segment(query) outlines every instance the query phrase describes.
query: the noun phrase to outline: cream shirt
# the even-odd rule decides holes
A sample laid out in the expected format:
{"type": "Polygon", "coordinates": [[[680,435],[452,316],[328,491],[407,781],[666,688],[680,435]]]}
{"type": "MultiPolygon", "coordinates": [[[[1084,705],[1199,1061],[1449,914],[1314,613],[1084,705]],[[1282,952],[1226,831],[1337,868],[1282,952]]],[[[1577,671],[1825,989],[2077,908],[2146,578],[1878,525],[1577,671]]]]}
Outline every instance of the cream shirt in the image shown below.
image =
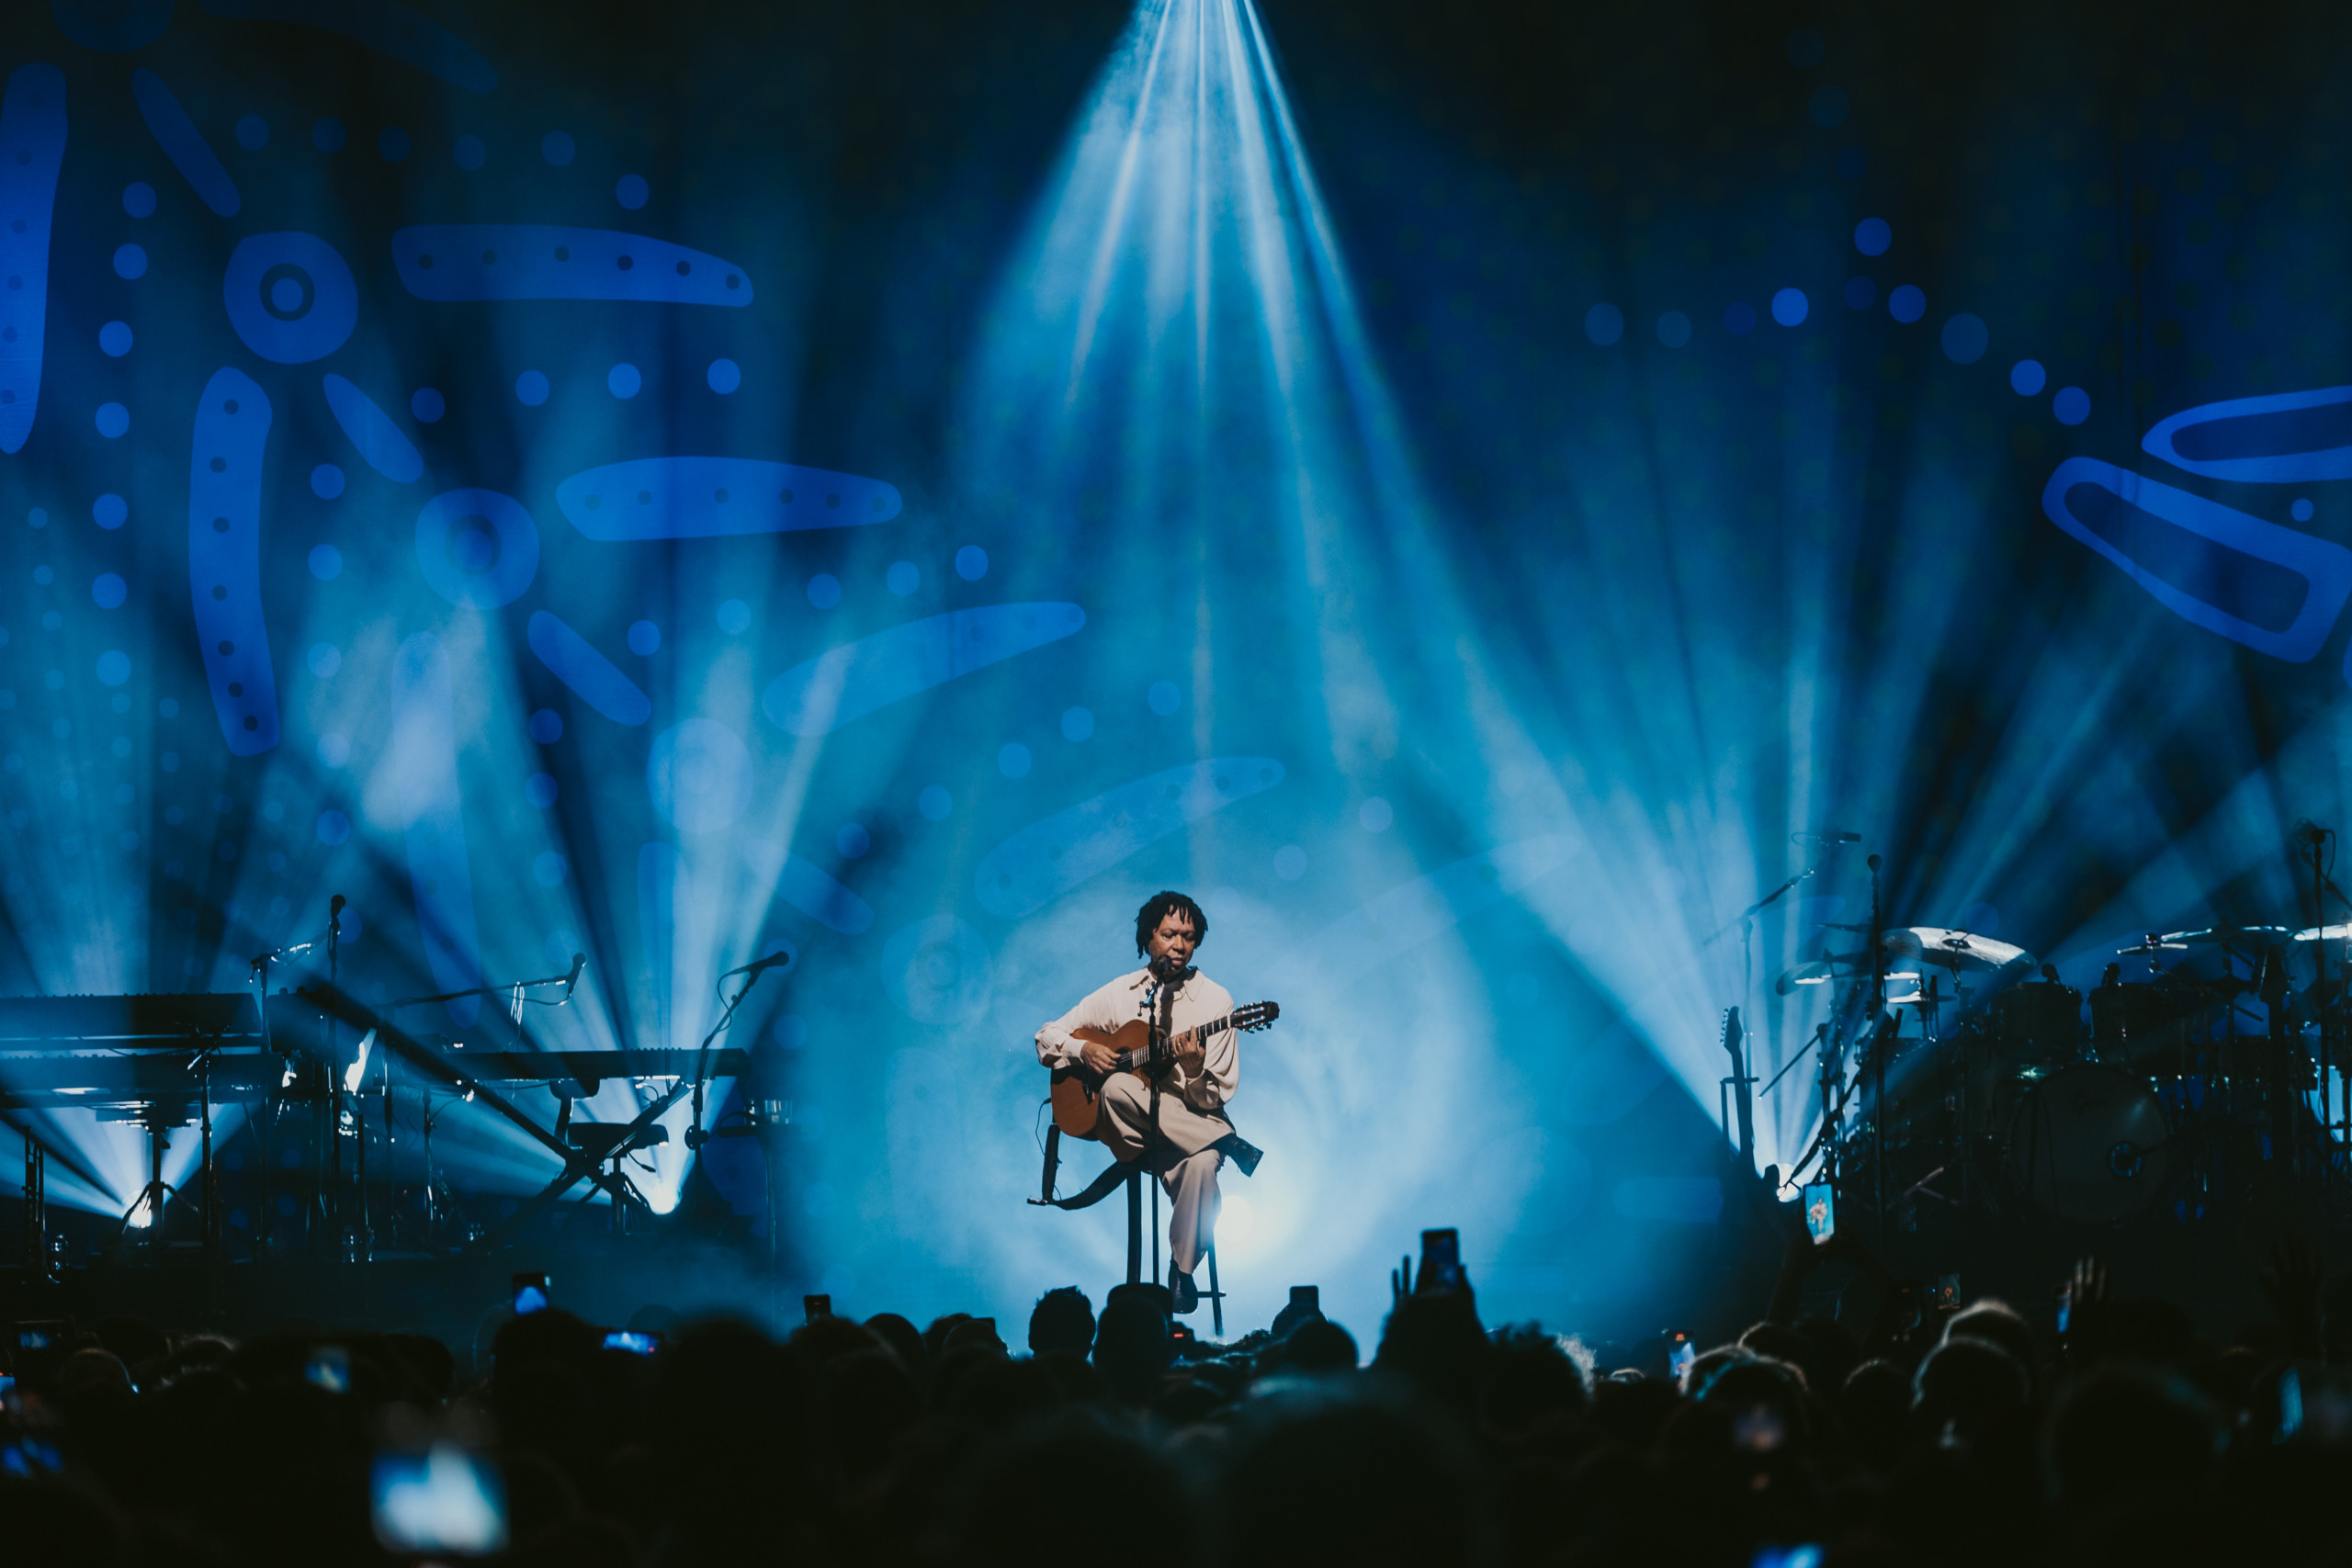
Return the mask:
{"type": "MultiPolygon", "coordinates": [[[[1110,1032],[1138,1018],[1149,1022],[1158,1005],[1154,978],[1148,966],[1115,979],[1089,995],[1066,1014],[1040,1029],[1035,1035],[1038,1061],[1050,1068],[1076,1066],[1080,1058],[1080,1043],[1070,1032],[1085,1026],[1110,1032]]],[[[1227,1026],[1206,1038],[1204,1058],[1199,1073],[1189,1072],[1181,1063],[1171,1067],[1163,1083],[1163,1092],[1175,1092],[1195,1110],[1215,1113],[1231,1100],[1238,1087],[1237,1032],[1227,1026]]],[[[1172,1025],[1178,1033],[1232,1012],[1234,1004],[1227,989],[1194,971],[1175,996],[1172,1025]]]]}

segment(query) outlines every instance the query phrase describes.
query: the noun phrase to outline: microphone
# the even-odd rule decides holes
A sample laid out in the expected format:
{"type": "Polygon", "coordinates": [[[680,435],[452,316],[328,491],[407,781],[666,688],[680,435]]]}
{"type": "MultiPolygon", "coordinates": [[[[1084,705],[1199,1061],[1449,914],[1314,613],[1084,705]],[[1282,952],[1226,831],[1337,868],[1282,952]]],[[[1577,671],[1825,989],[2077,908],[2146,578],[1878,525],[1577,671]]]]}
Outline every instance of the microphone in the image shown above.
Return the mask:
{"type": "Polygon", "coordinates": [[[786,948],[727,972],[728,976],[741,975],[755,976],[771,968],[787,965],[793,962],[793,952],[786,948]]]}
{"type": "Polygon", "coordinates": [[[2294,839],[2299,842],[2315,846],[2326,838],[2331,830],[2319,826],[2308,818],[2301,818],[2295,823],[2291,832],[2294,839]]]}
{"type": "Polygon", "coordinates": [[[584,953],[575,953],[570,972],[566,979],[566,988],[565,995],[567,1001],[571,996],[578,981],[584,970],[585,957],[584,953]]]}
{"type": "Polygon", "coordinates": [[[330,908],[330,931],[339,936],[340,915],[346,905],[346,898],[339,893],[332,896],[330,908]]]}

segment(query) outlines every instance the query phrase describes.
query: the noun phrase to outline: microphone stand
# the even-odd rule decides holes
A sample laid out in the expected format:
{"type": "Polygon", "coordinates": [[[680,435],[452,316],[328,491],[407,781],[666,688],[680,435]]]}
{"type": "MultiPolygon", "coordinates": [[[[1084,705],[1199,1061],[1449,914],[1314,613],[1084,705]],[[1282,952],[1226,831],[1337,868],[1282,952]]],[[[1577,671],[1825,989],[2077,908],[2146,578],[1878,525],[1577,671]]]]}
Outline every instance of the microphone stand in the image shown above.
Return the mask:
{"type": "MultiPolygon", "coordinates": [[[[730,1028],[735,1012],[767,969],[789,965],[790,954],[781,953],[729,972],[725,976],[741,973],[744,980],[732,998],[724,998],[721,1014],[700,1042],[694,1076],[690,1121],[684,1141],[692,1156],[717,1134],[704,1131],[705,1090],[710,1053],[718,1037],[730,1028]]],[[[764,1184],[767,1207],[768,1278],[771,1289],[781,1277],[783,1253],[780,1234],[779,1184],[775,1174],[779,1149],[763,1139],[763,1162],[768,1169],[764,1184]]],[[[778,1317],[778,1305],[771,1300],[770,1318],[778,1317]]]]}
{"type": "MultiPolygon", "coordinates": [[[[255,955],[248,970],[255,990],[257,1025],[266,1055],[277,1049],[270,1032],[268,1002],[270,964],[314,951],[321,939],[315,938],[255,955]]],[[[312,1246],[326,1230],[324,1205],[328,1199],[323,1182],[315,1180],[311,1201],[304,1206],[312,1246]]],[[[269,1179],[266,1154],[267,1133],[282,1102],[282,1093],[265,1096],[263,1141],[265,1160],[264,1188],[266,1197],[269,1179]]],[[[318,1114],[312,1113],[312,1170],[315,1176],[322,1152],[318,1114]]],[[[270,1237],[272,1204],[264,1201],[260,1240],[266,1253],[270,1237]]],[[[339,908],[343,900],[338,894],[332,907],[329,939],[332,944],[339,929],[339,908]]],[[[288,1060],[279,1088],[282,1092],[294,1076],[293,1047],[283,1053],[288,1060]]]]}
{"type": "Polygon", "coordinates": [[[530,1043],[521,1031],[520,1011],[526,991],[545,987],[563,985],[567,991],[562,1000],[544,1005],[567,1006],[585,962],[582,955],[576,955],[572,968],[564,973],[539,978],[503,984],[487,985],[451,992],[402,998],[382,1005],[384,1012],[391,1013],[410,1007],[448,1002],[469,998],[503,996],[510,1001],[508,1012],[517,1041],[528,1046],[530,1043]]]}

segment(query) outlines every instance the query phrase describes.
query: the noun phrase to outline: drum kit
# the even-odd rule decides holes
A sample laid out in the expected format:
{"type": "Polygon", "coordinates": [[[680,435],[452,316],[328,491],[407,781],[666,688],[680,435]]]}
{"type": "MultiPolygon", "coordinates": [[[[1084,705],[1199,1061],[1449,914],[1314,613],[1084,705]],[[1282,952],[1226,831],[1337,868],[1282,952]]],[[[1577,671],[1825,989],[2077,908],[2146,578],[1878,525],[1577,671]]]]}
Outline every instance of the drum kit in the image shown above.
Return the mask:
{"type": "Polygon", "coordinates": [[[1787,1182],[1835,1181],[1848,1208],[1906,1230],[1932,1213],[2039,1211],[2066,1222],[2114,1223],[2165,1201],[2185,1220],[2224,1200],[2255,1198],[2267,1179],[2292,1179],[2298,1142],[2314,1123],[2306,1100],[2315,1082],[2303,1034],[2319,1018],[2321,987],[2297,992],[2287,981],[2287,955],[2303,944],[2344,940],[2347,929],[2238,926],[2156,933],[2121,949],[2087,997],[2022,949],[1960,930],[1884,928],[1874,956],[1866,927],[1829,925],[1825,933],[1860,933],[1849,952],[1827,953],[1781,973],[1775,987],[1784,997],[1810,986],[1834,987],[1839,1004],[1819,1032],[1823,1131],[1787,1182]]]}

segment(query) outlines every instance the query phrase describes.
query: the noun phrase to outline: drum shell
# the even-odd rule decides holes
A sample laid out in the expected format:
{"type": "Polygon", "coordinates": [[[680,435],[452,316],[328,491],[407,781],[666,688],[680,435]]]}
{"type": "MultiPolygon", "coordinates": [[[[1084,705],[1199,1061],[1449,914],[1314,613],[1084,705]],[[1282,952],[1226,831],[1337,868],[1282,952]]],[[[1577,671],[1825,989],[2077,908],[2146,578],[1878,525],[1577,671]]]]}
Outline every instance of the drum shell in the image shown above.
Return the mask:
{"type": "Polygon", "coordinates": [[[2082,994],[2074,987],[2045,982],[2029,982],[2011,987],[1996,994],[1990,1004],[1987,1034],[1995,1050],[2002,1056],[2018,1060],[2064,1061],[2078,1055],[2083,1039],[2082,994]]]}
{"type": "Polygon", "coordinates": [[[2168,987],[2147,983],[2127,983],[2098,987],[2089,994],[2093,1043],[2102,1063],[2143,1062],[2162,1053],[2177,1053],[2188,1036],[2183,1000],[2168,987]]]}
{"type": "Polygon", "coordinates": [[[2007,1157],[2009,1175],[2039,1206],[2062,1218],[2095,1224],[2122,1219],[2147,1206],[2162,1190],[2171,1165],[2168,1129],[2161,1103],[2145,1078],[2115,1066],[2081,1065],[2063,1069],[2036,1083],[2016,1110],[2010,1127],[2007,1157]]]}

